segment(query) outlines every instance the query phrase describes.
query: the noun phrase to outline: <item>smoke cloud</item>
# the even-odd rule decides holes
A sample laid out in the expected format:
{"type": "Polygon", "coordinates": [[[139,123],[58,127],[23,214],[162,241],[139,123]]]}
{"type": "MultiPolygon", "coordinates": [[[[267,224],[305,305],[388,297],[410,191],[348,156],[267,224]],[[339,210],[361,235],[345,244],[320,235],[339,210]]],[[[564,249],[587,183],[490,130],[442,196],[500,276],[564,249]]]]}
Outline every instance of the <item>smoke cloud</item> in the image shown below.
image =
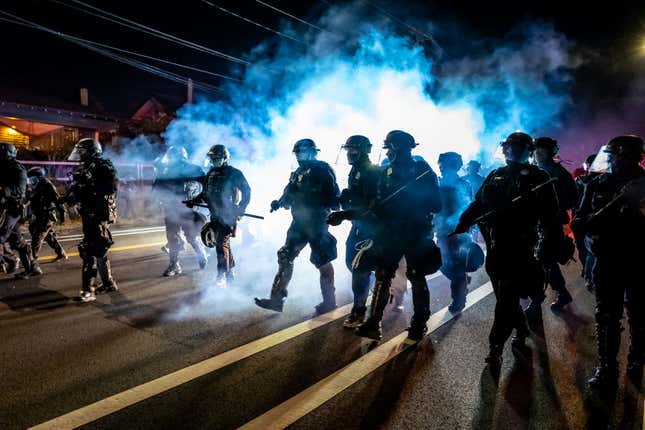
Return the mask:
{"type": "MultiPolygon", "coordinates": [[[[182,107],[164,134],[166,145],[185,145],[195,163],[202,164],[209,147],[217,142],[227,145],[232,154],[230,164],[242,170],[252,187],[252,198],[248,211],[266,216],[266,221],[244,220],[241,224],[243,238],[235,239],[233,244],[239,266],[237,284],[247,291],[240,298],[225,300],[204,299],[234,312],[253,307],[251,293],[267,297],[277,267],[276,252],[283,242],[291,218],[287,210],[268,214],[270,201],[279,197],[295,164],[291,152],[293,143],[300,138],[312,138],[321,149],[319,158],[334,165],[341,189],[346,186],[349,167],[346,163],[334,164],[341,144],[352,134],[365,134],[373,143],[372,161],[377,162],[382,141],[389,130],[400,129],[411,133],[419,144],[415,153],[422,156],[436,169],[438,154],[455,150],[466,160],[476,159],[489,166],[499,141],[514,130],[523,130],[531,133],[557,127],[570,107],[571,70],[578,64],[570,42],[546,22],[524,23],[507,38],[499,40],[462,40],[446,58],[433,63],[424,46],[396,31],[384,20],[367,16],[361,1],[331,8],[315,23],[326,31],[310,30],[302,35],[309,45],[306,50],[287,41],[261,44],[250,54],[256,65],[248,69],[242,83],[227,85],[225,98],[217,101],[204,100],[182,107]]],[[[308,261],[308,249],[297,260],[289,300],[301,296],[312,302],[319,300],[318,273],[308,261]]],[[[349,274],[344,265],[344,242],[348,225],[331,230],[339,241],[339,258],[335,263],[337,288],[346,292],[349,288],[349,274]]],[[[206,278],[203,282],[205,289],[215,281],[206,278]]]]}

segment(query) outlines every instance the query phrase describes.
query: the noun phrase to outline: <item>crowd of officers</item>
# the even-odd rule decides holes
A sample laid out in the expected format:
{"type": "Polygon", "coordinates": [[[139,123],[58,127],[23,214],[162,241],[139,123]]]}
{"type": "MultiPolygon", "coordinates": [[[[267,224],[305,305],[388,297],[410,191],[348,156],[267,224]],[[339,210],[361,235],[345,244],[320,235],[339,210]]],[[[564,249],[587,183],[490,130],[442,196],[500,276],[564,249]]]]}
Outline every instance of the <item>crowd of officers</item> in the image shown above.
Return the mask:
{"type": "MultiPolygon", "coordinates": [[[[352,224],[346,243],[346,264],[352,275],[353,307],[343,326],[375,341],[382,337],[381,319],[392,294],[392,280],[402,267],[412,289],[413,315],[407,333],[413,343],[424,337],[431,312],[427,276],[440,270],[449,279],[452,298],[449,311],[456,314],[465,308],[470,275],[484,263],[497,298],[486,361],[492,370],[499,369],[505,344],[510,337],[513,350],[522,351],[531,332],[540,321],[546,286],[550,285],[557,295],[550,309],[559,314],[573,301],[559,266],[572,260],[576,246],[564,230],[570,223],[587,287],[595,292],[598,365],[589,385],[604,389],[616,388],[618,373],[617,354],[620,343],[623,306],[627,309],[631,339],[626,374],[639,385],[645,361],[645,316],[639,310],[645,303],[643,289],[637,285],[639,263],[645,261],[645,170],[639,165],[645,153],[643,139],[632,135],[613,138],[598,154],[607,165],[593,170],[594,156],[590,156],[576,179],[557,161],[558,141],[548,137],[534,138],[522,132],[511,133],[500,145],[506,164],[482,178],[478,161],[468,162],[465,177],[458,174],[464,164],[461,156],[454,152],[442,153],[438,159],[440,178],[422,157],[411,154],[417,144],[411,134],[395,129],[383,140],[387,158],[380,166],[370,162],[371,142],[361,135],[350,136],[342,147],[351,166],[347,188],[340,191],[332,166],[316,158],[319,150],[312,139],[297,140],[292,150],[298,163],[281,195],[271,203],[270,210],[289,209],[292,217],[284,245],[278,251],[278,268],[268,298],[255,298],[258,307],[282,312],[297,255],[309,244],[311,263],[319,270],[322,301],[314,308],[319,315],[336,309],[333,262],[337,257],[337,241],[328,229],[348,220],[352,224]],[[477,243],[480,237],[486,242],[486,256],[477,243]],[[520,299],[531,299],[527,309],[522,309],[520,299]],[[367,303],[371,285],[373,293],[369,309],[367,303]]],[[[40,166],[27,171],[17,160],[14,146],[0,143],[1,185],[0,263],[6,269],[18,265],[6,246],[17,252],[24,269],[20,277],[42,274],[36,259],[45,240],[56,252],[56,260],[67,258],[53,231],[53,223],[65,219],[64,203],[77,207],[82,219],[83,238],[78,247],[83,264],[80,301],[94,301],[95,293],[119,290],[111,272],[107,252],[113,242],[108,226],[116,220],[117,173],[111,162],[102,156],[100,143],[92,139],[80,139],[69,160],[81,161],[64,196],[60,197],[40,166]],[[19,228],[29,187],[31,247],[25,242],[19,228]]],[[[235,263],[230,246],[239,222],[251,199],[250,187],[241,171],[229,165],[230,154],[225,146],[217,144],[209,149],[209,172],[189,162],[186,148],[171,145],[159,161],[153,190],[164,210],[169,264],[163,275],[172,277],[183,272],[178,258],[186,240],[197,254],[199,266],[205,269],[209,258],[204,246],[216,249],[218,285],[233,281],[235,263]]]]}

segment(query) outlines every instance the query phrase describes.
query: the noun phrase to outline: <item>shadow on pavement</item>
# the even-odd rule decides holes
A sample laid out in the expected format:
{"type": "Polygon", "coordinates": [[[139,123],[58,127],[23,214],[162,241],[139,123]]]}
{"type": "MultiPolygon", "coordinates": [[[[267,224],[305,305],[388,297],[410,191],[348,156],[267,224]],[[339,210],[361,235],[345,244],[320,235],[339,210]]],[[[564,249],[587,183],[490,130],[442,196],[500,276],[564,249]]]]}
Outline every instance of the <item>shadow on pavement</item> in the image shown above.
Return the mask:
{"type": "Polygon", "coordinates": [[[70,298],[56,291],[43,287],[40,283],[41,278],[34,277],[26,280],[17,280],[13,278],[7,278],[0,280],[0,301],[5,303],[12,310],[21,312],[49,310],[65,306],[72,301],[70,298]]]}
{"type": "Polygon", "coordinates": [[[366,412],[363,419],[360,424],[360,428],[366,428],[370,429],[379,428],[383,428],[398,401],[402,391],[414,369],[427,369],[427,367],[432,361],[434,352],[432,346],[432,341],[427,338],[422,342],[415,346],[410,346],[393,359],[381,370],[384,374],[378,392],[366,412]]]}
{"type": "Polygon", "coordinates": [[[473,420],[470,428],[474,430],[493,428],[493,423],[496,405],[498,389],[498,382],[495,377],[491,372],[488,366],[485,366],[482,371],[480,378],[480,396],[476,411],[474,413],[473,420]]]}

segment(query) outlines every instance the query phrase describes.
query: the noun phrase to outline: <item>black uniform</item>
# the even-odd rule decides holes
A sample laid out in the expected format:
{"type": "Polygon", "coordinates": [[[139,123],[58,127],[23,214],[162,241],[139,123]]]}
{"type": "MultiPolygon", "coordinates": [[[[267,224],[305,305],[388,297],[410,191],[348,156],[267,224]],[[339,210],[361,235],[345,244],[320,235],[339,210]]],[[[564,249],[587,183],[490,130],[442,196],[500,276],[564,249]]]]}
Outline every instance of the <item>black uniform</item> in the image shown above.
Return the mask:
{"type": "MultiPolygon", "coordinates": [[[[570,222],[568,211],[576,207],[578,203],[578,190],[572,175],[560,164],[552,161],[541,167],[541,168],[547,172],[551,178],[558,178],[554,185],[558,201],[559,208],[558,217],[562,226],[570,222]]],[[[571,296],[566,287],[566,283],[555,255],[545,255],[542,261],[544,266],[545,276],[545,281],[558,293],[557,303],[564,305],[572,301],[571,296]]],[[[543,301],[545,297],[543,292],[539,292],[531,299],[535,302],[535,306],[543,301]]]]}
{"type": "MultiPolygon", "coordinates": [[[[310,260],[318,269],[337,258],[336,240],[334,236],[329,233],[326,218],[330,211],[338,207],[339,191],[334,172],[328,164],[319,160],[301,161],[298,169],[291,174],[289,181],[279,201],[281,206],[291,208],[292,222],[288,230],[285,245],[278,250],[278,261],[279,269],[272,286],[271,296],[272,300],[281,300],[287,296],[287,287],[293,272],[293,262],[303,248],[308,244],[311,249],[310,260]]],[[[321,291],[325,303],[335,303],[335,291],[333,279],[321,276],[321,291]]]]}
{"type": "MultiPolygon", "coordinates": [[[[593,290],[593,268],[595,264],[595,257],[588,249],[589,241],[583,233],[579,233],[574,231],[574,235],[580,263],[582,266],[582,277],[586,280],[586,285],[589,290],[593,290]]],[[[575,181],[580,199],[579,203],[574,210],[574,218],[577,213],[577,209],[581,204],[585,189],[588,183],[598,176],[598,173],[589,172],[590,173],[576,177],[575,181]]]]}
{"type": "Polygon", "coordinates": [[[358,330],[359,335],[367,334],[372,331],[380,332],[380,322],[389,299],[391,282],[400,261],[404,256],[407,263],[406,275],[412,286],[412,293],[414,312],[410,326],[411,333],[421,334],[425,332],[425,325],[430,315],[428,286],[425,277],[437,271],[441,265],[440,252],[433,240],[432,216],[441,210],[441,201],[437,177],[428,164],[422,159],[414,159],[408,155],[399,157],[383,169],[379,181],[377,203],[373,209],[379,221],[377,234],[373,249],[376,262],[376,279],[369,318],[358,330]],[[386,202],[379,204],[404,186],[408,187],[386,202]]]}
{"type": "Polygon", "coordinates": [[[0,161],[0,201],[0,246],[4,248],[5,244],[9,244],[12,249],[16,251],[25,270],[25,274],[29,274],[32,270],[32,261],[30,251],[21,231],[21,225],[24,215],[27,175],[26,170],[23,165],[13,158],[0,161]]]}
{"type": "Polygon", "coordinates": [[[535,250],[538,239],[538,223],[546,243],[558,240],[562,229],[558,217],[558,207],[556,193],[551,185],[544,186],[533,192],[529,192],[532,188],[549,180],[549,174],[535,166],[509,161],[507,166],[499,168],[490,173],[477,193],[474,201],[461,216],[457,231],[464,231],[481,216],[493,211],[491,215],[478,224],[487,244],[486,269],[491,279],[497,301],[495,309],[495,315],[489,338],[492,357],[500,357],[504,344],[511,334],[513,329],[517,330],[518,337],[523,339],[528,333],[527,323],[520,304],[520,297],[533,296],[543,288],[544,273],[541,265],[535,256],[535,250]],[[520,195],[527,196],[512,205],[511,200],[520,195]]]}
{"type": "Polygon", "coordinates": [[[435,227],[437,235],[437,244],[441,250],[442,258],[441,272],[450,280],[452,303],[449,309],[454,312],[462,309],[465,305],[467,290],[467,257],[466,246],[472,241],[469,236],[464,235],[448,237],[455,229],[461,214],[472,201],[472,190],[470,184],[462,178],[457,177],[454,181],[448,181],[443,178],[439,178],[439,184],[442,203],[442,209],[435,218],[435,227]]]}
{"type": "MultiPolygon", "coordinates": [[[[596,300],[596,326],[600,369],[602,377],[612,375],[613,379],[617,378],[618,365],[616,360],[621,338],[621,322],[624,306],[627,310],[631,340],[628,358],[629,366],[638,373],[645,362],[645,291],[642,287],[642,266],[645,261],[645,215],[644,211],[645,193],[645,171],[636,164],[632,169],[619,173],[604,173],[594,179],[587,185],[581,205],[578,210],[574,222],[574,231],[587,236],[590,242],[590,250],[596,258],[593,274],[596,300]],[[626,184],[631,184],[637,195],[631,196],[629,192],[601,213],[589,220],[591,215],[597,212],[623,191],[626,184]]],[[[597,372],[598,379],[602,379],[597,372]]]]}
{"type": "Polygon", "coordinates": [[[183,247],[182,230],[187,240],[198,256],[201,267],[205,267],[207,260],[205,251],[200,239],[200,233],[205,221],[204,217],[196,211],[185,206],[182,201],[189,200],[196,196],[191,195],[190,186],[195,185],[204,178],[202,168],[181,159],[173,163],[163,165],[157,174],[153,188],[164,211],[164,219],[168,244],[169,264],[168,270],[179,268],[179,255],[183,247]]]}
{"type": "Polygon", "coordinates": [[[366,155],[361,161],[353,165],[348,178],[348,188],[342,191],[340,201],[341,207],[344,211],[348,211],[348,216],[352,221],[352,226],[346,241],[346,264],[352,275],[352,289],[354,298],[353,313],[365,315],[366,303],[369,292],[370,273],[375,269],[375,262],[373,256],[368,252],[362,252],[358,258],[359,248],[368,244],[366,240],[373,239],[377,231],[376,226],[377,220],[374,219],[373,214],[368,214],[369,205],[377,198],[378,181],[380,176],[380,168],[370,162],[366,155]]]}
{"type": "Polygon", "coordinates": [[[97,274],[97,268],[103,284],[101,290],[108,292],[118,289],[111,272],[111,267],[108,255],[108,250],[113,244],[112,236],[108,226],[117,220],[116,195],[118,183],[117,172],[111,161],[97,155],[83,161],[73,175],[73,181],[64,199],[68,205],[77,205],[82,222],[83,238],[78,246],[80,256],[82,260],[82,292],[92,292],[97,274]]]}
{"type": "Polygon", "coordinates": [[[44,241],[55,251],[57,258],[65,258],[66,254],[61,245],[56,238],[56,234],[53,228],[55,222],[59,220],[63,221],[64,213],[64,207],[59,201],[59,195],[54,185],[47,178],[41,177],[33,188],[29,198],[29,204],[31,211],[31,219],[29,225],[29,230],[32,236],[31,245],[31,250],[35,261],[38,257],[44,241]]]}
{"type": "Polygon", "coordinates": [[[251,192],[248,182],[241,171],[229,165],[224,165],[220,167],[212,167],[203,180],[203,191],[196,201],[205,201],[208,206],[211,216],[211,222],[217,232],[215,244],[217,256],[217,267],[219,275],[226,274],[230,279],[235,263],[231,249],[230,238],[234,236],[238,219],[243,215],[250,201],[251,192]]]}

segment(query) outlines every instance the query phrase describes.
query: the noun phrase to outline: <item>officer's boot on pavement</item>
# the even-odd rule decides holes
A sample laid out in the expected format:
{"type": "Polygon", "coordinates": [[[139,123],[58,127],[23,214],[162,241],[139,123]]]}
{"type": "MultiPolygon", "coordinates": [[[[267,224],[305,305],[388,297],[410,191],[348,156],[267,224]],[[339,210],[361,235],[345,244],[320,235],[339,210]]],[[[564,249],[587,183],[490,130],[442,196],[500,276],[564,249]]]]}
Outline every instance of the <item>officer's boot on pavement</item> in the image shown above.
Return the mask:
{"type": "MultiPolygon", "coordinates": [[[[20,262],[25,270],[13,276],[18,279],[25,279],[29,278],[32,273],[32,266],[33,264],[31,256],[31,252],[26,245],[25,247],[17,250],[19,257],[20,262]]],[[[42,274],[42,270],[40,273],[42,274]]]]}
{"type": "Polygon", "coordinates": [[[489,348],[489,353],[485,360],[485,361],[490,367],[493,372],[497,371],[498,372],[501,367],[503,350],[503,345],[493,345],[491,344],[489,348]]]}
{"type": "Polygon", "coordinates": [[[343,323],[343,327],[349,329],[355,329],[364,322],[366,314],[367,308],[364,306],[360,307],[353,307],[351,312],[347,319],[345,319],[343,323]]]}
{"type": "Polygon", "coordinates": [[[164,272],[163,271],[163,276],[166,277],[170,277],[179,275],[182,273],[182,269],[177,259],[171,259],[168,266],[164,272]]]}
{"type": "Polygon", "coordinates": [[[102,285],[97,290],[98,293],[108,293],[116,291],[119,289],[116,283],[113,278],[111,270],[111,264],[107,256],[97,257],[96,260],[99,275],[102,281],[102,285]]]}
{"type": "Polygon", "coordinates": [[[374,288],[370,310],[368,319],[362,324],[357,327],[356,334],[359,336],[376,340],[380,340],[382,337],[381,322],[384,310],[389,300],[390,294],[390,288],[391,278],[380,276],[377,273],[377,279],[374,288]]]}
{"type": "Polygon", "coordinates": [[[336,305],[334,281],[334,271],[331,263],[327,263],[319,268],[320,274],[320,285],[323,301],[319,304],[315,306],[315,311],[318,315],[326,313],[336,309],[337,305],[336,305]]]}
{"type": "Polygon", "coordinates": [[[421,340],[427,332],[427,322],[430,316],[429,292],[426,280],[424,276],[412,276],[410,280],[412,287],[412,296],[414,313],[409,327],[408,328],[408,339],[417,342],[421,340]]]}
{"type": "Polygon", "coordinates": [[[449,312],[454,314],[460,312],[465,308],[467,291],[467,285],[468,281],[466,276],[464,276],[463,279],[452,280],[450,286],[451,290],[452,302],[448,308],[449,312]]]}
{"type": "Polygon", "coordinates": [[[90,302],[96,300],[95,293],[95,281],[97,274],[97,270],[93,266],[93,260],[87,260],[83,260],[82,269],[82,287],[78,299],[83,302],[90,302]]]}
{"type": "Polygon", "coordinates": [[[605,324],[596,324],[597,343],[598,351],[598,365],[595,369],[593,377],[588,380],[589,387],[597,390],[609,392],[615,392],[618,386],[618,364],[616,358],[619,349],[620,341],[620,324],[613,324],[610,328],[605,324]]]}
{"type": "Polygon", "coordinates": [[[273,282],[270,298],[266,299],[262,298],[255,298],[255,304],[260,307],[282,313],[284,301],[287,296],[287,287],[291,279],[293,272],[293,262],[283,261],[279,261],[279,268],[273,282]]]}
{"type": "Polygon", "coordinates": [[[36,276],[44,274],[38,263],[35,259],[31,262],[30,275],[36,275],[36,276]]]}

